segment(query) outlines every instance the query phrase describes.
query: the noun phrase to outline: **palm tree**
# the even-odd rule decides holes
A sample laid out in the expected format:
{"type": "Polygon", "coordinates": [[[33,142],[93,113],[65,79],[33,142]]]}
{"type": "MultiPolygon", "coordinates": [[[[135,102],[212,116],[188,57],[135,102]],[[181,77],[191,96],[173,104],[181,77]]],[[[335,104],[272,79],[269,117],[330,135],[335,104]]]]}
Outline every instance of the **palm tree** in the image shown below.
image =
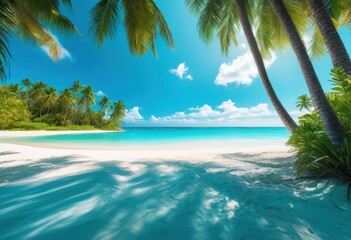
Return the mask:
{"type": "Polygon", "coordinates": [[[21,81],[22,86],[25,90],[25,98],[27,102],[29,109],[31,108],[31,104],[29,100],[30,100],[29,97],[31,86],[32,85],[31,81],[27,78],[26,78],[22,80],[21,81]]]}
{"type": "Polygon", "coordinates": [[[174,46],[172,35],[164,18],[161,12],[154,1],[155,0],[101,0],[91,9],[91,31],[95,36],[97,44],[101,45],[106,37],[112,38],[116,35],[117,27],[122,19],[122,13],[124,13],[123,23],[126,29],[128,41],[131,53],[143,55],[151,48],[155,55],[157,55],[156,50],[156,38],[158,33],[163,37],[172,49],[174,46]]]}
{"type": "Polygon", "coordinates": [[[299,111],[302,111],[302,109],[307,109],[305,110],[311,111],[311,109],[313,106],[312,99],[308,96],[305,94],[300,96],[296,99],[298,100],[296,103],[296,107],[299,108],[299,111]]]}
{"type": "Polygon", "coordinates": [[[42,106],[41,101],[40,101],[45,92],[46,86],[46,84],[40,81],[39,81],[35,83],[34,83],[31,89],[30,90],[29,96],[30,100],[35,107],[36,105],[39,109],[39,116],[41,117],[42,110],[42,106]]]}
{"type": "Polygon", "coordinates": [[[69,110],[75,103],[75,99],[72,95],[72,91],[69,89],[65,88],[61,94],[59,98],[59,101],[60,105],[64,110],[64,125],[66,125],[67,114],[69,110]]]}
{"type": "Polygon", "coordinates": [[[122,101],[123,100],[118,100],[118,101],[114,103],[113,107],[113,111],[111,115],[109,120],[114,126],[115,127],[119,127],[119,125],[121,121],[125,115],[126,111],[125,106],[122,101]]]}
{"type": "Polygon", "coordinates": [[[73,123],[75,123],[77,119],[78,110],[79,108],[80,94],[82,89],[82,85],[80,81],[78,80],[74,82],[71,88],[72,93],[74,94],[75,102],[76,103],[74,107],[74,118],[73,123]]]}
{"type": "Polygon", "coordinates": [[[81,109],[84,111],[85,115],[91,110],[91,105],[94,104],[95,104],[96,100],[94,95],[95,95],[91,86],[86,86],[81,92],[82,95],[80,100],[79,103],[79,109],[81,109]]]}
{"type": "Polygon", "coordinates": [[[50,108],[54,107],[56,104],[58,99],[58,95],[55,88],[51,87],[47,89],[46,89],[43,96],[41,97],[40,101],[42,105],[42,106],[47,108],[47,113],[45,114],[49,114],[50,108]]]}
{"type": "Polygon", "coordinates": [[[307,0],[308,5],[311,11],[313,19],[317,26],[326,44],[326,46],[330,54],[334,67],[343,67],[348,74],[351,74],[351,63],[350,58],[344,45],[338,33],[331,17],[323,1],[319,0],[307,0]]]}
{"type": "Polygon", "coordinates": [[[9,91],[16,94],[17,97],[20,93],[21,92],[19,84],[12,84],[8,86],[9,91]]]}
{"type": "Polygon", "coordinates": [[[249,16],[253,16],[253,6],[246,6],[244,0],[235,0],[235,4],[231,1],[210,1],[204,2],[202,7],[198,5],[199,1],[195,0],[188,0],[187,3],[189,7],[196,11],[201,13],[200,16],[199,23],[200,35],[207,41],[213,38],[214,30],[218,28],[218,35],[220,40],[222,52],[227,54],[231,42],[237,44],[236,35],[240,22],[243,29],[252,54],[254,58],[258,71],[266,91],[274,107],[282,121],[287,128],[292,133],[297,125],[282,104],[276,94],[271,83],[265,68],[264,62],[250,24],[249,16]],[[247,8],[252,11],[248,12],[247,8]]]}
{"type": "Polygon", "coordinates": [[[110,102],[108,97],[106,96],[102,96],[104,97],[100,100],[99,105],[102,111],[104,108],[106,113],[107,112],[108,112],[110,106],[110,102]]]}
{"type": "Polygon", "coordinates": [[[39,99],[44,91],[45,91],[46,85],[46,84],[41,81],[37,81],[39,82],[34,83],[31,89],[30,90],[30,98],[31,98],[35,101],[39,99]]]}
{"type": "Polygon", "coordinates": [[[13,32],[19,37],[25,40],[31,39],[39,45],[48,47],[49,49],[50,55],[53,59],[58,60],[62,54],[62,50],[59,44],[48,30],[44,27],[42,23],[48,26],[56,28],[66,33],[77,31],[75,27],[68,18],[67,18],[60,13],[60,6],[63,4],[68,6],[72,5],[70,0],[52,0],[48,1],[38,0],[1,0],[0,9],[0,79],[3,80],[6,78],[6,67],[10,53],[8,47],[8,41],[13,32]]]}
{"type": "Polygon", "coordinates": [[[345,135],[341,124],[326,97],[323,90],[318,78],[316,74],[306,49],[302,41],[297,29],[288,12],[285,6],[283,1],[279,0],[269,0],[272,6],[278,17],[279,21],[282,25],[286,32],[292,48],[296,55],[304,76],[311,96],[314,104],[320,116],[329,138],[332,144],[338,147],[342,146],[345,135]]]}

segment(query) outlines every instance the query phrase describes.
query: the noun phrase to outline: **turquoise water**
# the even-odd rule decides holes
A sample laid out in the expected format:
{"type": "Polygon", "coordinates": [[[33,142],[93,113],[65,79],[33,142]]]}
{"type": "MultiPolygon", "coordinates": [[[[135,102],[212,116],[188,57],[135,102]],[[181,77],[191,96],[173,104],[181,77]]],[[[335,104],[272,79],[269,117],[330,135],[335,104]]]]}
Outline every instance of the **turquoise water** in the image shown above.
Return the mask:
{"type": "Polygon", "coordinates": [[[252,139],[260,139],[264,140],[275,139],[288,139],[289,133],[286,128],[125,128],[125,132],[95,133],[72,135],[59,135],[24,138],[20,139],[24,141],[39,143],[41,142],[46,143],[59,143],[63,144],[78,143],[87,144],[91,143],[95,145],[106,145],[136,143],[155,143],[160,142],[164,143],[182,141],[205,140],[229,140],[252,139]]]}

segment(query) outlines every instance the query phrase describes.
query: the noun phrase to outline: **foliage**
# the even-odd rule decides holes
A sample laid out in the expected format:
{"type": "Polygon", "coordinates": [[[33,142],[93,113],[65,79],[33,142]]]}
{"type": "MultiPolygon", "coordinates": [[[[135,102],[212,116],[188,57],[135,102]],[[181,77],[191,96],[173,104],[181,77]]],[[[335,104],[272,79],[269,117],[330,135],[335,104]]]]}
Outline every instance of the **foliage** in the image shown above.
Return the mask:
{"type": "Polygon", "coordinates": [[[131,53],[143,55],[150,49],[157,55],[155,46],[158,33],[163,37],[172,49],[174,46],[172,35],[166,22],[161,12],[153,0],[101,0],[91,9],[91,29],[98,45],[101,45],[106,38],[111,38],[115,37],[117,30],[118,23],[123,23],[127,33],[127,38],[131,53]]]}
{"type": "MultiPolygon", "coordinates": [[[[315,110],[309,113],[304,115],[299,118],[299,125],[289,139],[288,143],[292,148],[297,157],[295,168],[298,174],[302,176],[307,175],[321,177],[336,178],[343,182],[347,182],[351,184],[351,107],[351,76],[348,76],[342,68],[336,68],[331,71],[333,88],[333,92],[326,94],[331,105],[334,109],[346,133],[346,137],[342,147],[338,148],[331,144],[319,116],[315,110]]],[[[301,107],[301,103],[297,106],[301,107]]]]}
{"type": "Polygon", "coordinates": [[[120,100],[114,104],[114,108],[110,111],[109,101],[108,97],[104,96],[100,99],[99,104],[101,108],[99,111],[93,111],[99,107],[95,107],[96,97],[91,85],[83,88],[79,81],[74,82],[72,88],[66,88],[59,93],[55,88],[48,86],[42,82],[31,83],[30,79],[23,79],[20,84],[14,84],[1,88],[0,95],[2,99],[1,104],[4,105],[1,109],[0,113],[3,117],[0,121],[0,126],[2,129],[43,130],[72,130],[103,129],[107,128],[111,130],[119,129],[121,121],[125,113],[124,103],[120,100]]]}
{"type": "Polygon", "coordinates": [[[14,122],[9,129],[12,130],[48,130],[46,129],[50,126],[46,123],[36,122],[20,121],[18,122],[14,122]]]}
{"type": "Polygon", "coordinates": [[[302,95],[298,97],[298,101],[296,103],[296,107],[298,107],[300,111],[303,109],[305,109],[309,111],[311,111],[311,109],[313,106],[312,99],[308,96],[305,94],[303,95],[302,95]]]}
{"type": "Polygon", "coordinates": [[[77,31],[74,25],[68,18],[61,14],[61,6],[66,5],[70,6],[70,0],[65,1],[57,0],[44,1],[40,0],[1,0],[0,3],[0,79],[3,80],[6,76],[6,65],[8,65],[8,60],[11,55],[8,47],[9,43],[9,39],[14,34],[24,40],[26,40],[48,48],[50,57],[58,61],[63,51],[60,45],[52,34],[49,32],[48,27],[57,29],[67,33],[77,31]]]}
{"type": "Polygon", "coordinates": [[[17,98],[16,94],[3,87],[0,87],[0,129],[5,129],[9,127],[15,123],[17,121],[25,121],[29,120],[30,114],[30,112],[28,111],[26,103],[20,99],[17,98]]]}
{"type": "Polygon", "coordinates": [[[125,106],[121,100],[118,100],[115,104],[114,102],[113,111],[111,115],[109,120],[109,124],[107,127],[111,130],[115,129],[119,129],[120,127],[120,123],[123,118],[125,115],[125,106]]]}
{"type": "Polygon", "coordinates": [[[45,123],[31,122],[15,122],[11,127],[9,130],[15,131],[34,130],[41,130],[56,131],[75,130],[94,130],[98,129],[93,126],[89,125],[84,125],[78,126],[80,125],[59,126],[49,126],[51,125],[45,123]]]}

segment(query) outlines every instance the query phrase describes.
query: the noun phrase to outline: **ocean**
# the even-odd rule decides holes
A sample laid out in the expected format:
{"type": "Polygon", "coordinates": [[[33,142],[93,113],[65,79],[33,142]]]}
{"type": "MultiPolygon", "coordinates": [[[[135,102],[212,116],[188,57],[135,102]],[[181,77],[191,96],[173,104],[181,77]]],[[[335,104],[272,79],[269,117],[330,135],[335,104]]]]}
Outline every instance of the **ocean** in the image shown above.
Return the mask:
{"type": "Polygon", "coordinates": [[[287,140],[289,136],[289,132],[286,128],[274,127],[233,127],[231,128],[124,128],[124,132],[116,132],[98,133],[57,135],[21,138],[16,140],[33,143],[62,144],[95,145],[95,147],[102,146],[127,145],[127,144],[164,143],[190,142],[199,141],[214,141],[237,140],[287,140]]]}

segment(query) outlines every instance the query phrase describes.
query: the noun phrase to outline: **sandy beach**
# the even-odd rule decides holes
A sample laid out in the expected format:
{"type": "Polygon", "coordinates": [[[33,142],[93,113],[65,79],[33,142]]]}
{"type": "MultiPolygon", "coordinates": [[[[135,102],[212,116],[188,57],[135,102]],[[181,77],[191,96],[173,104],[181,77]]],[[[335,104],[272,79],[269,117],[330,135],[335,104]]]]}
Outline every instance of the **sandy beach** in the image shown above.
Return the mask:
{"type": "Polygon", "coordinates": [[[0,152],[14,152],[10,155],[12,159],[31,159],[31,161],[40,161],[41,158],[56,157],[68,155],[74,155],[83,158],[93,158],[97,161],[111,161],[115,160],[140,161],[165,161],[170,160],[211,162],[215,159],[216,163],[222,162],[219,156],[226,154],[235,153],[258,154],[280,156],[284,157],[293,156],[289,152],[289,148],[285,146],[284,141],[280,140],[267,141],[261,140],[229,141],[209,141],[211,140],[200,141],[169,143],[162,143],[152,144],[148,143],[140,144],[123,144],[111,147],[104,147],[72,145],[64,145],[45,143],[27,143],[29,142],[6,143],[6,139],[11,139],[21,137],[31,137],[55,135],[76,134],[103,133],[110,131],[0,131],[0,139],[4,140],[0,144],[0,152]]]}
{"type": "MultiPolygon", "coordinates": [[[[98,130],[90,130],[70,131],[44,131],[46,130],[38,131],[6,131],[2,130],[1,132],[0,130],[0,138],[6,138],[25,137],[45,136],[54,135],[58,135],[77,134],[82,134],[97,133],[101,133],[112,132],[112,131],[98,130]]],[[[114,132],[119,132],[117,131],[113,131],[114,132]]]]}
{"type": "MultiPolygon", "coordinates": [[[[21,136],[19,132],[1,132],[0,155],[0,227],[0,234],[7,239],[32,239],[36,238],[59,239],[64,235],[76,239],[152,239],[157,236],[191,236],[195,239],[213,239],[221,235],[223,239],[271,239],[330,239],[337,231],[341,239],[348,239],[351,235],[351,222],[342,220],[348,218],[350,210],[345,197],[345,187],[341,186],[334,190],[324,182],[297,179],[293,172],[294,157],[283,143],[266,141],[263,145],[260,141],[253,145],[213,147],[213,142],[191,145],[179,142],[176,149],[166,145],[149,145],[138,148],[134,144],[134,149],[84,150],[55,147],[28,146],[14,143],[7,143],[3,139],[21,136]]],[[[26,136],[36,136],[50,134],[65,134],[69,132],[25,132],[26,136]]]]}

